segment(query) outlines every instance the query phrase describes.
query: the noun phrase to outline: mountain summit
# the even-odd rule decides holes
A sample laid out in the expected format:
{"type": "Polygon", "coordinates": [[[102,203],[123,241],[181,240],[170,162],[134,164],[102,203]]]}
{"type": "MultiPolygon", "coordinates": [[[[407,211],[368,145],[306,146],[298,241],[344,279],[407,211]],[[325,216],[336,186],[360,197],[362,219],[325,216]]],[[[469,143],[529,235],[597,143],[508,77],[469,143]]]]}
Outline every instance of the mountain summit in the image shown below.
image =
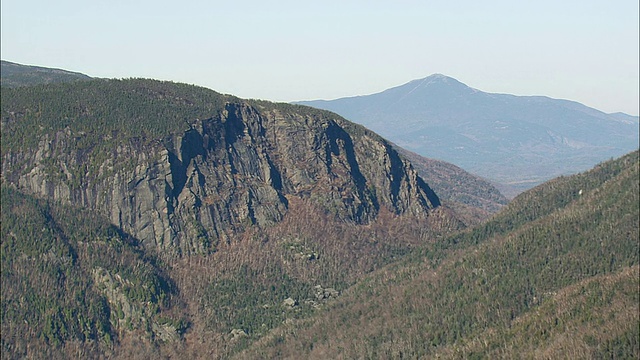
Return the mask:
{"type": "Polygon", "coordinates": [[[443,74],[435,74],[371,95],[344,98],[328,101],[307,101],[298,103],[336,112],[346,118],[364,125],[401,146],[422,155],[451,162],[467,170],[498,182],[514,184],[526,188],[556,176],[585,170],[600,162],[638,149],[638,118],[623,114],[607,114],[576,102],[540,96],[519,96],[482,92],[443,74]]]}

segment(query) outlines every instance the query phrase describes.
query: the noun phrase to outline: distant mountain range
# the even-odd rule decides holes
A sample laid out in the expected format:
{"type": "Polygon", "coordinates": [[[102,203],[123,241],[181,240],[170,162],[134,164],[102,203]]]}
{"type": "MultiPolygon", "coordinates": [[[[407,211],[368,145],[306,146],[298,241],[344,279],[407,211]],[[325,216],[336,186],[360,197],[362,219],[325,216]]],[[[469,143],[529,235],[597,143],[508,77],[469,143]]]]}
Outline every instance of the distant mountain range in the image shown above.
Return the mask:
{"type": "Polygon", "coordinates": [[[58,69],[44,67],[24,65],[2,60],[0,63],[0,82],[1,86],[8,87],[26,86],[30,85],[54,83],[78,81],[81,80],[90,80],[91,77],[81,73],[58,69]]]}
{"type": "Polygon", "coordinates": [[[488,93],[470,87],[450,77],[436,74],[373,95],[350,97],[327,101],[321,100],[297,102],[302,104],[333,111],[352,121],[362,124],[403,147],[426,157],[439,159],[453,163],[467,170],[496,182],[515,186],[523,190],[556,176],[583,171],[602,161],[622,155],[638,148],[639,136],[639,117],[621,113],[607,114],[576,102],[539,96],[520,96],[488,93]]]}

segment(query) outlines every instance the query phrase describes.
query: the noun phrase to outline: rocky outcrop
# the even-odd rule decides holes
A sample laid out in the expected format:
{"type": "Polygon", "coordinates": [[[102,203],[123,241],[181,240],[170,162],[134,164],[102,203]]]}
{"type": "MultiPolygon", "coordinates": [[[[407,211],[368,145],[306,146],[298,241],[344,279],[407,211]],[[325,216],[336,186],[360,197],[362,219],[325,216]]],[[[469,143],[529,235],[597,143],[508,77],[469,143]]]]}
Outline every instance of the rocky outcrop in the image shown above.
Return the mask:
{"type": "Polygon", "coordinates": [[[207,119],[190,121],[187,131],[156,139],[130,137],[115,142],[111,134],[100,135],[105,143],[117,144],[107,150],[95,151],[96,144],[84,144],[92,137],[68,127],[62,131],[42,136],[36,148],[3,153],[2,181],[12,183],[28,192],[90,209],[106,215],[111,222],[142,241],[146,245],[177,253],[196,253],[213,250],[218,241],[227,241],[231,235],[250,226],[267,226],[279,221],[288,210],[288,197],[307,198],[339,219],[359,223],[366,223],[375,219],[382,206],[398,214],[426,215],[428,210],[439,205],[439,199],[407,162],[400,157],[387,142],[368,130],[350,123],[330,113],[312,110],[304,107],[238,100],[226,104],[223,110],[207,119]]]}
{"type": "Polygon", "coordinates": [[[121,335],[134,330],[151,331],[154,337],[166,342],[178,340],[179,336],[178,329],[173,325],[167,322],[159,323],[152,317],[157,311],[156,307],[150,302],[143,302],[132,299],[125,289],[133,287],[133,283],[122,277],[118,274],[113,274],[104,268],[96,267],[91,272],[93,283],[96,290],[100,293],[105,296],[109,304],[110,320],[112,325],[121,335]]]}
{"type": "Polygon", "coordinates": [[[321,301],[329,299],[336,298],[339,296],[339,292],[333,288],[324,288],[320,285],[315,285],[317,286],[314,286],[316,300],[321,301]]]}

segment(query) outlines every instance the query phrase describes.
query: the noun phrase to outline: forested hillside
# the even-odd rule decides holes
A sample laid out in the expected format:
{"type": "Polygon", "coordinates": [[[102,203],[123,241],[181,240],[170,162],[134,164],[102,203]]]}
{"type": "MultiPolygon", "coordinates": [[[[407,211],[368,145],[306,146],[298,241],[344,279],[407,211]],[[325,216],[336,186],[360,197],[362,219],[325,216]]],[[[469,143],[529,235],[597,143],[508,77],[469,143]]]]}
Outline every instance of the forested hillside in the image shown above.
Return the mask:
{"type": "Polygon", "coordinates": [[[407,358],[430,357],[457,358],[590,358],[634,359],[639,357],[639,267],[638,221],[639,217],[638,151],[619,159],[602,164],[589,172],[550,181],[519,196],[499,214],[484,224],[426,247],[420,252],[378,271],[349,289],[338,302],[313,318],[283,326],[242,354],[241,358],[353,358],[362,356],[372,358],[407,358]]]}
{"type": "Polygon", "coordinates": [[[405,160],[380,136],[331,113],[301,106],[244,100],[195,86],[140,79],[89,81],[2,89],[2,161],[3,203],[3,358],[78,357],[153,358],[167,356],[225,358],[256,341],[283,322],[312,315],[365,275],[408,254],[421,244],[434,241],[464,226],[405,160]],[[39,241],[35,234],[42,229],[49,232],[39,241]]]}
{"type": "Polygon", "coordinates": [[[452,164],[444,161],[422,157],[417,154],[398,147],[398,151],[411,162],[418,172],[436,192],[441,200],[454,209],[457,214],[469,225],[474,225],[481,222],[497,212],[508,203],[508,199],[492,184],[487,180],[467,172],[452,164]]]}
{"type": "Polygon", "coordinates": [[[185,315],[168,309],[177,308],[175,299],[176,289],[157,260],[144,253],[135,240],[99,216],[82,210],[51,203],[22,194],[9,187],[2,186],[1,202],[2,240],[1,245],[2,287],[1,310],[2,358],[93,358],[111,350],[127,334],[141,338],[141,345],[149,346],[153,337],[167,341],[178,339],[188,324],[185,315]]]}
{"type": "Polygon", "coordinates": [[[352,224],[337,220],[308,201],[290,201],[290,211],[279,224],[262,230],[257,228],[220,245],[215,253],[171,258],[140,245],[138,241],[94,213],[21,194],[10,187],[2,187],[2,357],[8,359],[45,357],[54,359],[110,357],[128,359],[175,357],[186,358],[226,358],[249,345],[283,323],[311,316],[341,296],[342,292],[365,275],[405,256],[423,243],[434,241],[458,226],[444,210],[436,210],[426,223],[384,212],[376,223],[366,226],[352,224]]]}
{"type": "Polygon", "coordinates": [[[57,69],[35,66],[31,66],[19,64],[3,60],[0,60],[0,82],[1,86],[6,87],[33,86],[32,85],[53,83],[81,81],[91,79],[91,77],[80,73],[57,69]]]}
{"type": "Polygon", "coordinates": [[[519,196],[486,221],[468,230],[464,227],[499,209],[505,200],[490,184],[449,167],[431,167],[447,200],[462,201],[478,210],[461,216],[440,199],[414,167],[393,145],[374,133],[329,112],[301,106],[240,99],[195,86],[142,79],[88,81],[2,89],[1,300],[1,358],[107,358],[130,359],[171,358],[409,358],[442,356],[446,358],[511,358],[520,356],[561,358],[586,357],[638,357],[638,268],[638,152],[603,164],[584,174],[555,179],[519,196]],[[458,185],[446,188],[449,179],[458,185]]]}

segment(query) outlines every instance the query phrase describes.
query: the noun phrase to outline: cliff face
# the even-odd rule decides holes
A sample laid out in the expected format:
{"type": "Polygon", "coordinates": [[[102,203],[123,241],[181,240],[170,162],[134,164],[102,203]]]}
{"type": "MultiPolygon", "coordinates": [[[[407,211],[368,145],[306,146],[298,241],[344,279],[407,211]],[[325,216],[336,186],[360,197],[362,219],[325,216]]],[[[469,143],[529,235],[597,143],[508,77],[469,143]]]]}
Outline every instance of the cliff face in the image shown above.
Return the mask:
{"type": "MultiPolygon", "coordinates": [[[[3,150],[2,179],[28,192],[86,208],[106,215],[111,222],[142,241],[147,246],[156,246],[165,251],[181,253],[207,252],[214,248],[217,241],[226,241],[234,233],[252,226],[267,226],[280,220],[287,211],[289,197],[307,198],[344,221],[366,223],[375,219],[381,206],[399,214],[427,215],[428,210],[439,205],[437,196],[405,161],[381,138],[328,112],[312,111],[301,107],[233,99],[215,114],[205,120],[188,120],[186,130],[169,134],[162,138],[128,137],[118,139],[117,133],[89,134],[69,126],[64,129],[39,135],[36,146],[3,150]],[[106,151],[91,151],[99,146],[106,147],[106,151]]],[[[3,102],[3,117],[12,112],[3,102]]],[[[3,120],[3,137],[11,135],[5,133],[7,121],[3,120]]]]}

